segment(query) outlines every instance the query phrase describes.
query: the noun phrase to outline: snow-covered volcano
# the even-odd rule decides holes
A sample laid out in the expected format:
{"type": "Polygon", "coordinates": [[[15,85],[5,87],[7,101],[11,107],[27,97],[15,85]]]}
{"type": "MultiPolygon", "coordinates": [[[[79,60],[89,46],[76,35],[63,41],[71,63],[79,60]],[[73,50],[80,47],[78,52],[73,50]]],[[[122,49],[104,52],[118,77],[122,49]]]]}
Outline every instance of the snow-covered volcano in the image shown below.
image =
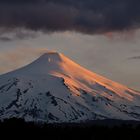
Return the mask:
{"type": "Polygon", "coordinates": [[[140,93],[130,89],[122,85],[107,79],[94,73],[87,70],[69,59],[62,54],[55,52],[47,52],[38,59],[32,63],[22,68],[6,74],[0,76],[0,119],[16,117],[19,118],[23,118],[28,121],[40,121],[50,123],[72,122],[76,122],[92,120],[101,119],[111,119],[134,120],[140,120],[140,93]]]}

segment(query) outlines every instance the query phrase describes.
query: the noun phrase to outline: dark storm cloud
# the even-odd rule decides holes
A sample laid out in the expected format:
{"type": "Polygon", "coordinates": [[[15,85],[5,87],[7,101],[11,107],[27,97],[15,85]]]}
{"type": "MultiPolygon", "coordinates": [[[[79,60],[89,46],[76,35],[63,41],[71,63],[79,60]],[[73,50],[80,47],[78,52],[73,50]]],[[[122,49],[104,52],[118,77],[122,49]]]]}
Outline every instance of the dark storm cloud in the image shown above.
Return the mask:
{"type": "Polygon", "coordinates": [[[116,31],[120,31],[131,30],[136,29],[140,27],[140,0],[0,0],[0,27],[9,30],[9,29],[24,28],[31,30],[37,31],[39,30],[45,32],[65,31],[67,30],[74,31],[91,34],[99,33],[103,33],[116,31]]]}

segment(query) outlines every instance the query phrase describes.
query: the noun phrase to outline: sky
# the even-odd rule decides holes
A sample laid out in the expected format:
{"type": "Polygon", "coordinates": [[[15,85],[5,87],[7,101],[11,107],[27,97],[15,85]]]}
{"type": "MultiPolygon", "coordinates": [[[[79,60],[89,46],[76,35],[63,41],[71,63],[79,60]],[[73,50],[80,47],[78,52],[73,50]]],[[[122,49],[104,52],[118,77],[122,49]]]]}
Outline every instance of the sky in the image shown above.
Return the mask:
{"type": "Polygon", "coordinates": [[[62,53],[76,62],[90,70],[108,78],[128,86],[135,89],[140,90],[140,85],[139,87],[140,79],[139,75],[140,67],[140,19],[140,0],[87,0],[49,0],[0,0],[0,74],[2,74],[26,65],[36,59],[47,50],[54,50],[62,53]]]}

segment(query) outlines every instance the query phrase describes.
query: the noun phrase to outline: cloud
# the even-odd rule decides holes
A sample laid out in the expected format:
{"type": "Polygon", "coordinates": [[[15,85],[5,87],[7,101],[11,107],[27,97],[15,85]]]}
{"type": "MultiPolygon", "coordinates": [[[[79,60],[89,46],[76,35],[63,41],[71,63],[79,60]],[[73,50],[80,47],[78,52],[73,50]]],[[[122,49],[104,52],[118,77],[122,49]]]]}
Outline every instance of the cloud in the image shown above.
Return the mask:
{"type": "Polygon", "coordinates": [[[1,38],[0,36],[0,41],[7,42],[12,41],[12,39],[8,37],[4,36],[2,36],[1,38]]]}
{"type": "Polygon", "coordinates": [[[117,1],[111,0],[0,0],[0,28],[4,28],[6,32],[7,31],[18,28],[22,28],[30,30],[39,31],[50,33],[50,32],[65,31],[74,31],[89,34],[98,34],[110,32],[117,32],[129,30],[133,30],[139,28],[140,28],[140,0],[115,0],[117,1]]]}
{"type": "Polygon", "coordinates": [[[128,58],[132,60],[136,60],[140,59],[140,56],[134,56],[132,57],[128,58]]]}
{"type": "Polygon", "coordinates": [[[39,31],[38,33],[35,33],[34,31],[23,29],[18,28],[14,29],[11,29],[7,31],[6,29],[3,30],[2,28],[0,31],[0,41],[7,42],[12,41],[16,39],[20,39],[24,40],[22,39],[34,38],[38,36],[39,35],[39,31]]]}

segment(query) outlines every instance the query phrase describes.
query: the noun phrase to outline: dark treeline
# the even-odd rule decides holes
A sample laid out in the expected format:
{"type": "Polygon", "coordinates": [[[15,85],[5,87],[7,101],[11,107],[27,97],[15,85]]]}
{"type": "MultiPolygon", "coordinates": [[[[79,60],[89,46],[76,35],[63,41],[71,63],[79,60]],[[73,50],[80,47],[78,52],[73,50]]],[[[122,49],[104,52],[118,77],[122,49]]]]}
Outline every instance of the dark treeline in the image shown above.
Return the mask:
{"type": "Polygon", "coordinates": [[[118,140],[122,139],[125,140],[133,140],[137,139],[138,140],[140,137],[140,123],[138,122],[132,121],[106,120],[102,121],[86,122],[88,123],[75,124],[69,123],[71,124],[36,124],[32,122],[26,122],[22,119],[18,119],[12,118],[14,119],[5,120],[2,122],[0,122],[0,136],[4,135],[5,136],[12,137],[20,139],[20,137],[23,138],[30,138],[28,137],[35,138],[39,138],[37,139],[43,138],[51,140],[52,139],[58,140],[67,139],[65,140],[70,139],[72,140],[77,139],[77,140],[82,139],[93,140],[100,139],[109,140],[107,139],[118,140]]]}

